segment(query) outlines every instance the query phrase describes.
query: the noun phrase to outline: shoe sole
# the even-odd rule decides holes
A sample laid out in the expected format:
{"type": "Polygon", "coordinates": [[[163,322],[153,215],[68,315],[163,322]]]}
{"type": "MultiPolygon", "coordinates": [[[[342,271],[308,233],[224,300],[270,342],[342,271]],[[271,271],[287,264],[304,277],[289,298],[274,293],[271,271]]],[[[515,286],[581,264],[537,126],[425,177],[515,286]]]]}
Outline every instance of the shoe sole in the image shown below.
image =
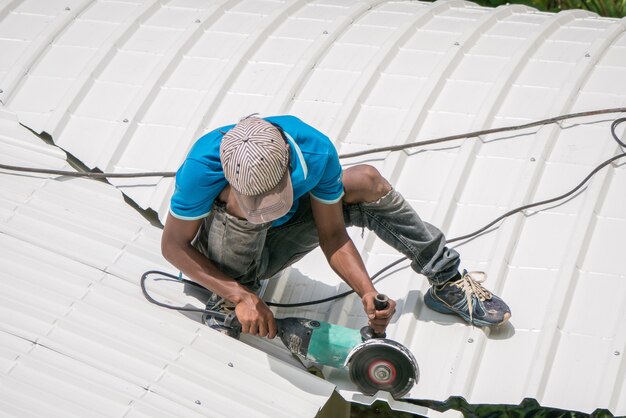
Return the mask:
{"type": "MultiPolygon", "coordinates": [[[[451,315],[455,315],[459,316],[463,319],[468,323],[470,323],[470,319],[469,315],[462,312],[456,311],[443,304],[443,302],[439,302],[435,300],[430,291],[424,296],[424,302],[426,306],[435,311],[439,313],[451,315]]],[[[511,316],[510,312],[506,312],[503,317],[503,320],[497,323],[492,323],[484,321],[473,319],[473,325],[481,327],[496,327],[504,324],[508,321],[511,316]]]]}

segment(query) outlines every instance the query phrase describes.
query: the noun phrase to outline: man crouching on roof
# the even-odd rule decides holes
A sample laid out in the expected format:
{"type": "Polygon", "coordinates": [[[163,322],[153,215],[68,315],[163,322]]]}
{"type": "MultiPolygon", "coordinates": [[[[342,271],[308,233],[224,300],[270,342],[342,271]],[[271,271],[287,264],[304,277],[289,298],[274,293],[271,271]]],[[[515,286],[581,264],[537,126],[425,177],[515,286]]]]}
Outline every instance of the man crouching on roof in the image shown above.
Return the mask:
{"type": "MultiPolygon", "coordinates": [[[[361,257],[346,231],[347,226],[366,227],[391,246],[408,257],[414,270],[427,277],[432,286],[424,297],[425,304],[438,312],[456,314],[477,326],[495,326],[506,322],[511,314],[508,306],[465,272],[459,273],[459,253],[446,247],[445,237],[439,229],[421,220],[414,210],[377,170],[369,165],[358,165],[342,170],[336,150],[327,136],[293,116],[257,117],[252,115],[233,125],[216,129],[198,139],[176,174],[176,185],[162,237],[162,251],[165,258],[185,275],[212,292],[207,308],[213,310],[233,307],[244,332],[274,339],[277,331],[273,314],[256,293],[260,286],[259,281],[270,278],[300,259],[319,245],[332,268],[360,296],[371,327],[377,332],[384,332],[394,313],[396,302],[390,299],[387,309],[376,311],[373,298],[378,294],[366,270],[361,257]]],[[[204,318],[208,326],[233,336],[221,321],[210,316],[204,318]]]]}

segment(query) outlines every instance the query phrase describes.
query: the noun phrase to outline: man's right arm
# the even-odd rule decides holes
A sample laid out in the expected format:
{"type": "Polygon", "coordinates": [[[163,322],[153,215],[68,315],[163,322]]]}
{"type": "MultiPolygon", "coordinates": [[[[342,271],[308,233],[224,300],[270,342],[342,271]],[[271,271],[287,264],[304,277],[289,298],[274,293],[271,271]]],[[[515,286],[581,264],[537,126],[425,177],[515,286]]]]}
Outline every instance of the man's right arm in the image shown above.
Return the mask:
{"type": "Polygon", "coordinates": [[[185,275],[204,287],[233,303],[236,307],[236,314],[242,325],[242,332],[273,338],[276,334],[276,327],[272,312],[256,294],[223,273],[209,260],[194,248],[191,244],[197,233],[202,220],[184,220],[174,217],[170,212],[163,231],[161,243],[161,250],[164,257],[185,275]]]}

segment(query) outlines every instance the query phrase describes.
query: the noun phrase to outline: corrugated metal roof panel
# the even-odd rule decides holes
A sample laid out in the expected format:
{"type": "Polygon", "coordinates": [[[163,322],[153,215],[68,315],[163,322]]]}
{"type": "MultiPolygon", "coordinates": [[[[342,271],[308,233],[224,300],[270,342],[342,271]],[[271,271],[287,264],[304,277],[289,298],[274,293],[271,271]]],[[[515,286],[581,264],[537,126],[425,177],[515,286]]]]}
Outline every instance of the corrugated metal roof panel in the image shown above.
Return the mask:
{"type": "MultiPolygon", "coordinates": [[[[150,305],[144,300],[138,285],[140,274],[151,268],[169,269],[159,252],[160,232],[125,203],[121,195],[113,186],[89,180],[4,172],[0,181],[0,246],[3,260],[0,281],[0,400],[4,414],[23,416],[49,415],[70,416],[245,416],[272,417],[314,416],[329,398],[334,386],[290,364],[210,330],[185,316],[150,305]],[[286,402],[277,403],[275,396],[286,402]]],[[[68,169],[64,152],[44,143],[14,121],[0,120],[0,146],[3,163],[62,169],[68,169]]],[[[180,288],[158,292],[177,304],[186,304],[180,288]]]]}
{"type": "MultiPolygon", "coordinates": [[[[207,130],[254,112],[268,114],[293,113],[327,133],[342,153],[524,122],[576,111],[623,106],[626,101],[626,20],[604,19],[583,10],[544,14],[524,6],[502,6],[492,10],[457,0],[430,3],[397,1],[223,1],[216,3],[188,0],[163,2],[91,0],[65,4],[32,2],[6,3],[0,18],[1,47],[7,58],[0,59],[0,100],[30,128],[50,133],[54,141],[89,166],[114,171],[175,170],[196,137],[207,130]]],[[[529,396],[544,405],[589,412],[600,407],[622,415],[626,407],[624,378],[625,316],[624,264],[617,244],[625,232],[624,164],[604,168],[576,198],[547,208],[514,216],[481,237],[457,244],[466,267],[489,272],[488,287],[503,296],[513,308],[512,326],[494,332],[475,329],[424,308],[421,299],[429,284],[407,267],[399,267],[378,288],[399,300],[398,314],[388,334],[412,349],[422,367],[422,381],[409,394],[414,398],[444,400],[456,394],[474,403],[517,403],[529,396]]],[[[520,131],[347,160],[346,165],[368,161],[384,173],[425,219],[441,227],[450,238],[472,231],[514,207],[565,192],[597,164],[619,150],[608,134],[609,116],[586,118],[520,131]]],[[[137,241],[123,252],[115,246],[128,240],[133,223],[123,219],[95,243],[88,208],[75,201],[76,222],[65,223],[67,236],[75,236],[77,245],[61,253],[90,260],[90,265],[122,276],[139,274],[145,258],[158,265],[153,247],[137,241]]],[[[344,288],[318,251],[297,264],[286,277],[270,285],[270,294],[284,302],[327,296],[344,288]]],[[[45,212],[52,194],[38,195],[21,215],[13,216],[14,202],[2,202],[0,214],[16,237],[39,231],[53,235],[57,230],[45,212]]],[[[166,213],[173,180],[157,179],[114,181],[142,207],[166,213]]],[[[299,311],[278,310],[283,315],[305,315],[358,328],[365,322],[359,300],[352,298],[299,311]]],[[[350,231],[371,273],[399,257],[372,236],[350,231]]],[[[328,376],[342,388],[344,397],[366,403],[339,372],[328,376]]],[[[39,318],[22,314],[19,319],[38,331],[48,328],[53,316],[39,318]]],[[[94,288],[91,300],[103,309],[110,303],[106,286],[94,288]]],[[[125,295],[130,290],[106,275],[104,279],[125,295]]],[[[6,190],[27,199],[19,182],[6,190]]],[[[71,328],[63,329],[58,341],[75,338],[71,328]]],[[[93,338],[109,338],[107,328],[93,338]]],[[[138,414],[151,414],[146,404],[138,414]]]]}

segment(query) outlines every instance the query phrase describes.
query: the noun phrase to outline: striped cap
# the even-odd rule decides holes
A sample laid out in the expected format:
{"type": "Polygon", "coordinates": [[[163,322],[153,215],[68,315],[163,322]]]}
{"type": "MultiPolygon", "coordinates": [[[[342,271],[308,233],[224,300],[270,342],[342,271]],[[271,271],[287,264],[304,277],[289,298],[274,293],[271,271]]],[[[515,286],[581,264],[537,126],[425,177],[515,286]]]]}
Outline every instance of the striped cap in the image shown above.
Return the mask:
{"type": "Polygon", "coordinates": [[[242,210],[247,214],[247,218],[250,222],[259,224],[272,221],[279,218],[287,213],[293,204],[293,192],[288,168],[289,164],[289,148],[278,129],[270,123],[258,117],[251,116],[242,120],[224,135],[220,147],[220,156],[225,177],[231,186],[242,210]]]}

